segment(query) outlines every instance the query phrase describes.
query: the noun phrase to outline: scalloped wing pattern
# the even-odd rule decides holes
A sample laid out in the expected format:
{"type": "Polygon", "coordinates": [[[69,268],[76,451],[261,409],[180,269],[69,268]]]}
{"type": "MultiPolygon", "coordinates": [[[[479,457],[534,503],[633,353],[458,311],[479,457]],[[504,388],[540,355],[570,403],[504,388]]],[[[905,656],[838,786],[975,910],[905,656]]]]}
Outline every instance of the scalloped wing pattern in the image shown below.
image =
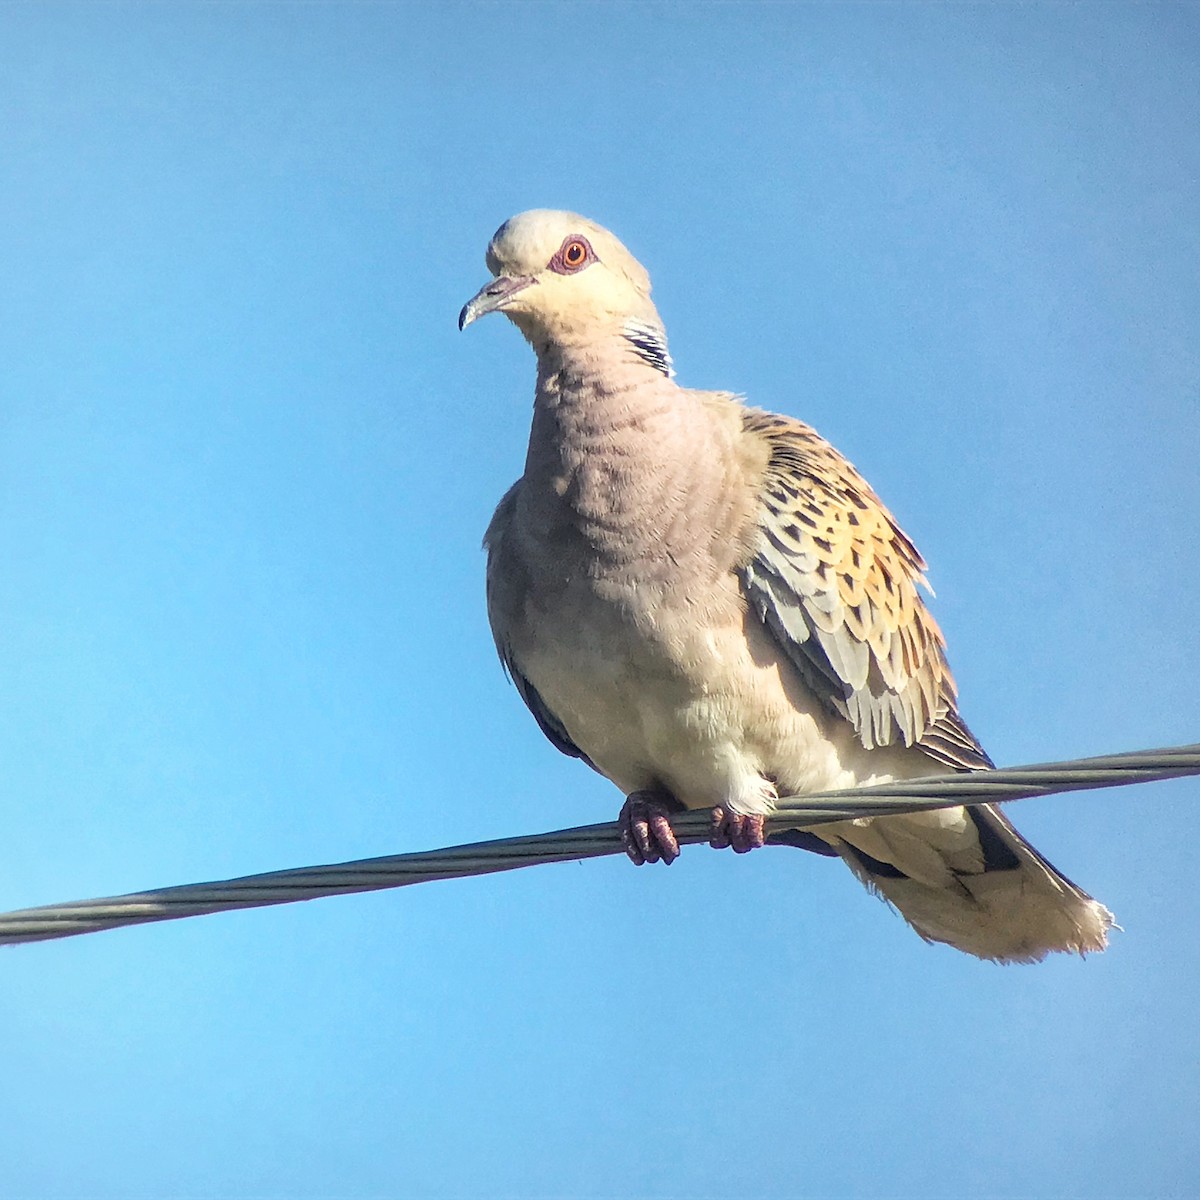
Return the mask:
{"type": "Polygon", "coordinates": [[[980,769],[994,765],[956,712],[956,687],[946,659],[943,635],[917,590],[926,585],[922,556],[856,469],[810,427],[794,419],[747,408],[744,418],[745,434],[768,443],[769,459],[762,483],[758,550],[738,574],[747,600],[822,703],[852,723],[865,749],[900,743],[919,747],[934,760],[959,769],[980,769]]]}

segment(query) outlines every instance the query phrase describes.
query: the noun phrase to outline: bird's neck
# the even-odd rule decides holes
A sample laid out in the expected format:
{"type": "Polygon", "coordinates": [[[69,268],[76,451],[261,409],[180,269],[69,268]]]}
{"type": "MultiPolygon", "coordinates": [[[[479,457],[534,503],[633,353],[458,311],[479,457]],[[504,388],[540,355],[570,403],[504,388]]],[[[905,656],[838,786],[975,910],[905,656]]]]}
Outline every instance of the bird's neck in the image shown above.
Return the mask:
{"type": "Polygon", "coordinates": [[[593,560],[636,571],[644,578],[656,562],[665,564],[696,552],[694,530],[727,525],[731,471],[739,469],[734,443],[741,421],[732,408],[704,402],[703,394],[683,389],[637,354],[628,353],[621,333],[608,341],[555,347],[539,352],[538,384],[522,494],[528,531],[567,553],[576,545],[593,560]]]}
{"type": "MultiPolygon", "coordinates": [[[[613,337],[604,341],[552,346],[539,352],[537,385],[526,474],[532,473],[561,488],[561,475],[575,482],[593,460],[603,460],[611,473],[622,456],[634,455],[643,468],[655,474],[664,472],[678,455],[681,439],[696,436],[685,419],[688,395],[671,380],[631,353],[621,337],[613,337]]],[[[608,482],[613,488],[624,482],[613,477],[608,482]]]]}
{"type": "Polygon", "coordinates": [[[672,381],[671,372],[654,364],[624,330],[574,340],[560,340],[540,345],[534,343],[538,366],[535,406],[539,409],[560,410],[575,419],[591,409],[596,420],[604,421],[616,418],[631,407],[657,407],[677,398],[680,390],[672,381]]]}

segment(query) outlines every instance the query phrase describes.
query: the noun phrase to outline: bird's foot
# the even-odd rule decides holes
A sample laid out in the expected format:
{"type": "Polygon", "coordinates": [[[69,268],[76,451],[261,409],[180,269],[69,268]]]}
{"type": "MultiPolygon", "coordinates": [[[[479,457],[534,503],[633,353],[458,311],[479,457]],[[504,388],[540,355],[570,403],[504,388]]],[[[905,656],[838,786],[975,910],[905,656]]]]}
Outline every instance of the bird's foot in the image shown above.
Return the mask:
{"type": "Polygon", "coordinates": [[[669,865],[680,853],[679,846],[669,821],[670,808],[659,793],[650,791],[630,793],[621,809],[618,819],[624,851],[635,865],[662,861],[669,865]]]}
{"type": "Polygon", "coordinates": [[[740,854],[765,845],[764,816],[760,814],[752,815],[739,814],[724,806],[713,808],[709,845],[717,849],[731,847],[740,854]]]}

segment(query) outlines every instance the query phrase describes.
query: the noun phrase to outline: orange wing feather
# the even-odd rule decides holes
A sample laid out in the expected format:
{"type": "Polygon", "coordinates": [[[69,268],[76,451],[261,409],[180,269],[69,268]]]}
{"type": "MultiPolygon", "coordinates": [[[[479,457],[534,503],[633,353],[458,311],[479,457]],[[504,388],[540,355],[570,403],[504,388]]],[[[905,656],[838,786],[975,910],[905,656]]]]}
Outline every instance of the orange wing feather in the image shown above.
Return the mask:
{"type": "Polygon", "coordinates": [[[749,602],[825,706],[851,721],[866,749],[898,742],[921,747],[935,761],[964,770],[990,767],[991,761],[957,714],[957,689],[947,661],[943,635],[920,595],[926,566],[919,552],[856,469],[810,427],[794,419],[747,409],[742,423],[746,434],[768,442],[769,459],[762,485],[758,545],[753,558],[739,573],[749,602]]]}

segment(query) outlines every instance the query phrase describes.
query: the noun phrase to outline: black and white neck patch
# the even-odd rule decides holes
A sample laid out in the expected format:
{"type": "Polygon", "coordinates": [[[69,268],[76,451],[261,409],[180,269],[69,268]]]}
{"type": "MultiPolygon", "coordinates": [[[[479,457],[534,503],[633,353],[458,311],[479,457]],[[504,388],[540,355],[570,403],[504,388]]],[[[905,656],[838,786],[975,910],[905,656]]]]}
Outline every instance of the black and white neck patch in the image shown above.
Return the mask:
{"type": "Polygon", "coordinates": [[[631,345],[639,358],[669,378],[675,374],[671,357],[668,349],[665,332],[661,327],[641,321],[631,320],[626,322],[624,329],[624,336],[631,345]]]}

